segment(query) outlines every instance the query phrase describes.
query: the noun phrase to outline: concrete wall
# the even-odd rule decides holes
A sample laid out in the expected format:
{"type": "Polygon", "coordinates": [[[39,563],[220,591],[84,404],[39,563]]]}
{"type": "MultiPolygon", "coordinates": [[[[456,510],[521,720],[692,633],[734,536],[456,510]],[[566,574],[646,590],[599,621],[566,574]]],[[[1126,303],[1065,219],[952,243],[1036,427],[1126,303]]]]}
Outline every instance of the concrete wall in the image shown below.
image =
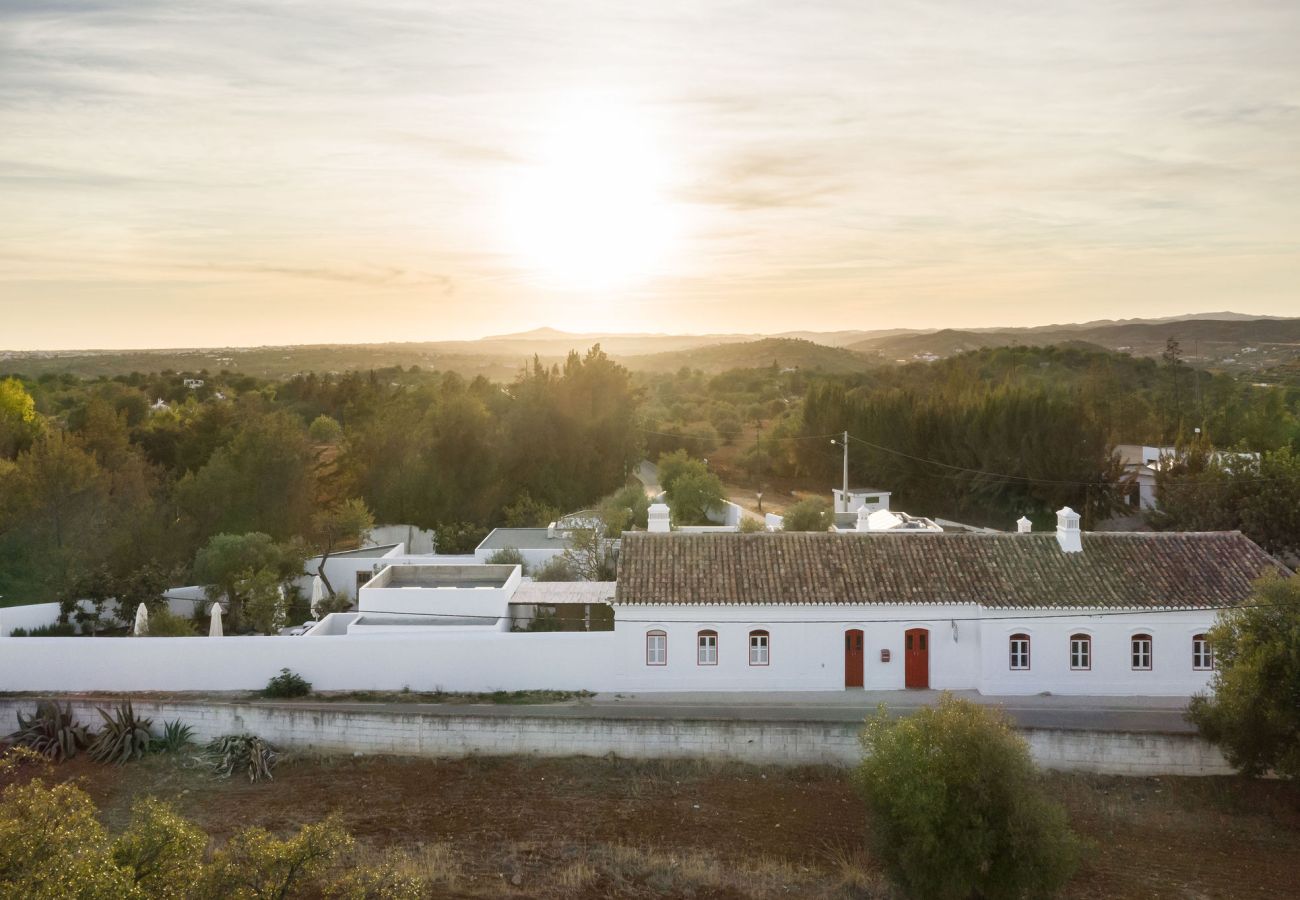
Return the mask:
{"type": "Polygon", "coordinates": [[[164,638],[0,638],[0,685],[7,691],[215,691],[260,689],[283,667],[292,669],[322,690],[427,690],[474,691],[543,689],[588,690],[599,688],[600,673],[614,671],[614,632],[568,633],[519,633],[493,632],[406,636],[276,636],[164,638]]]}
{"type": "Polygon", "coordinates": [[[436,551],[434,531],[420,529],[412,525],[381,525],[375,527],[366,537],[364,543],[375,546],[384,546],[396,543],[403,543],[408,554],[431,554],[436,551]]]}
{"type": "MultiPolygon", "coordinates": [[[[442,756],[485,755],[600,756],[609,754],[637,758],[688,758],[727,759],[753,763],[853,765],[861,759],[857,724],[845,723],[627,719],[529,716],[526,711],[508,715],[473,715],[376,710],[360,711],[309,705],[136,700],[132,702],[138,715],[152,717],[156,727],[166,720],[179,719],[193,727],[198,742],[231,733],[254,733],[283,748],[317,752],[442,756]]],[[[1033,729],[1022,732],[1036,761],[1047,768],[1125,775],[1231,775],[1231,770],[1216,749],[1192,735],[1033,729]]],[[[33,706],[32,699],[0,698],[0,729],[7,732],[16,728],[16,712],[33,706]]],[[[94,706],[109,708],[112,699],[73,701],[73,714],[82,722],[99,721],[94,706]]]]}
{"type": "MultiPolygon", "coordinates": [[[[17,628],[30,629],[57,624],[61,609],[60,603],[56,603],[33,604],[0,608],[0,637],[8,637],[17,628]]],[[[169,589],[164,595],[171,613],[185,617],[192,616],[196,604],[207,604],[202,585],[169,589]]],[[[113,621],[112,612],[116,604],[111,602],[105,605],[105,628],[120,627],[128,623],[113,621]]],[[[92,607],[91,601],[82,601],[82,606],[88,610],[92,607]]]]}

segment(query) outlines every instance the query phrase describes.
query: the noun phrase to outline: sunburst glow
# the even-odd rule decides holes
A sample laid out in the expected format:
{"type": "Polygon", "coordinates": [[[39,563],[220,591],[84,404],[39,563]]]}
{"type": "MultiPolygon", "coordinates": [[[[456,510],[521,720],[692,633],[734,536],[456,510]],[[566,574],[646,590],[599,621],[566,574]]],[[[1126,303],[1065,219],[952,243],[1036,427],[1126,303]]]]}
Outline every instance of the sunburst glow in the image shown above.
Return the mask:
{"type": "Polygon", "coordinates": [[[553,287],[592,290],[627,287],[644,281],[662,271],[678,234],[679,224],[669,194],[667,162],[652,130],[630,107],[601,102],[587,101],[573,104],[549,117],[542,130],[544,136],[531,163],[508,180],[505,195],[505,223],[511,249],[521,263],[553,287]]]}

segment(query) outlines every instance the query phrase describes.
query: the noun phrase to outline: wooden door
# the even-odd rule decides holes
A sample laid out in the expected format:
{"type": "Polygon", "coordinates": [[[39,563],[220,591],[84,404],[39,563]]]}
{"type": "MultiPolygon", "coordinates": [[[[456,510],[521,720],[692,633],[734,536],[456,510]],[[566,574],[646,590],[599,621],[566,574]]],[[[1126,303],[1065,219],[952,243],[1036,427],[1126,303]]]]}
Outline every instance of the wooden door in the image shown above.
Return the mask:
{"type": "Polygon", "coordinates": [[[864,687],[864,632],[859,629],[850,629],[845,632],[845,687],[864,687]]]}
{"type": "Polygon", "coordinates": [[[929,633],[927,629],[916,628],[905,631],[905,687],[910,688],[929,688],[929,659],[928,655],[929,633]]]}

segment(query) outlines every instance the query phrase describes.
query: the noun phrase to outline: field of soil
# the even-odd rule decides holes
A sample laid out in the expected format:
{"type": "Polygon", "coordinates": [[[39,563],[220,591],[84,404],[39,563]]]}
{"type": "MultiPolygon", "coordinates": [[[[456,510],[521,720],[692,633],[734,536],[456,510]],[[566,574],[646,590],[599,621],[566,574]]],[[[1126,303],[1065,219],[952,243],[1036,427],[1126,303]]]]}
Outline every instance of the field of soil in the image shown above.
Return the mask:
{"type": "MultiPolygon", "coordinates": [[[[169,800],[220,841],[247,824],[284,832],[339,810],[348,829],[369,849],[400,848],[439,897],[892,897],[867,849],[867,816],[845,771],[683,762],[642,762],[612,759],[473,758],[450,760],[371,758],[286,758],[270,783],[215,779],[184,756],[159,757],[113,769],[79,758],[56,768],[57,778],[81,778],[111,829],[123,827],[132,798],[148,794],[169,800]]],[[[1075,898],[1275,898],[1295,895],[1300,868],[1300,785],[1226,778],[1123,778],[1049,774],[1049,790],[1067,806],[1074,828],[1093,844],[1066,895],[1075,898]]]]}

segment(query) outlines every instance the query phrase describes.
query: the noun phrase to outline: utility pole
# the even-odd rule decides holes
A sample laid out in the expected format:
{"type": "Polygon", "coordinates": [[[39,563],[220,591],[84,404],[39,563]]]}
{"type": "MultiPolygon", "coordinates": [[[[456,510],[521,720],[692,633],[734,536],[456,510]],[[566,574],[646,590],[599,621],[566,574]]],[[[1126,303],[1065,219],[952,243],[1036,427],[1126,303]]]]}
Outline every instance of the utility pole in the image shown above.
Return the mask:
{"type": "Polygon", "coordinates": [[[842,440],[838,441],[834,439],[831,440],[831,444],[841,443],[843,451],[842,499],[843,509],[837,509],[836,511],[848,512],[849,498],[848,483],[848,433],[846,429],[842,434],[842,440]]]}

